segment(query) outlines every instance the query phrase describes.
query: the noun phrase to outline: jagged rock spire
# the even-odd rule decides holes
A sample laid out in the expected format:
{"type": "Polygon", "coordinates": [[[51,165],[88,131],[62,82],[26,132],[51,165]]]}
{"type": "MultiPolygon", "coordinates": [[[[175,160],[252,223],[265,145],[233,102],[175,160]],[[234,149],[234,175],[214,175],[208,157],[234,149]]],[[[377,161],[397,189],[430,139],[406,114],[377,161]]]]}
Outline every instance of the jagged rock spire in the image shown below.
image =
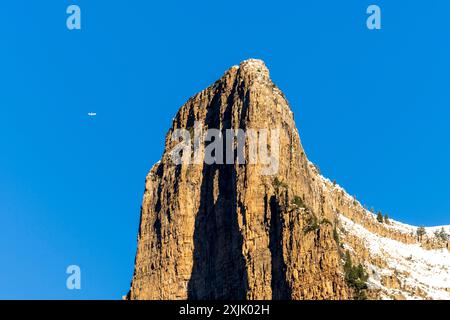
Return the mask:
{"type": "MultiPolygon", "coordinates": [[[[312,219],[324,218],[334,222],[335,214],[330,204],[325,202],[321,185],[302,148],[291,110],[283,94],[271,81],[268,69],[262,60],[249,59],[230,69],[213,85],[192,97],[180,108],[166,137],[165,151],[160,162],[153,167],[147,177],[142,209],[134,276],[128,298],[136,299],[340,299],[349,297],[348,289],[343,278],[338,246],[333,237],[333,227],[330,223],[321,225],[306,234],[304,229],[312,219]],[[170,153],[179,142],[172,139],[175,131],[181,127],[193,133],[195,124],[200,124],[205,129],[265,130],[279,133],[278,140],[267,139],[268,150],[279,152],[277,168],[267,174],[267,163],[224,164],[186,163],[174,164],[170,153]]],[[[224,150],[224,156],[236,157],[235,151],[224,150]]],[[[245,154],[249,156],[250,142],[245,140],[245,154]]]]}

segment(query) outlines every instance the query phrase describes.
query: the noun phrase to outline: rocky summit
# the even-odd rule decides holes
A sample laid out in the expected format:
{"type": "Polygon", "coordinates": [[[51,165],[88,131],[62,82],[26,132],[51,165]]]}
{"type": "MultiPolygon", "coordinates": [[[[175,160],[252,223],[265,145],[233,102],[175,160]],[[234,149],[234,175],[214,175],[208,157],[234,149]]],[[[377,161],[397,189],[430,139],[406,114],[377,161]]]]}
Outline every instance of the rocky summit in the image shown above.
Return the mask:
{"type": "MultiPolygon", "coordinates": [[[[302,146],[291,109],[284,95],[270,79],[269,71],[263,61],[251,59],[229,69],[215,84],[192,97],[180,108],[167,134],[163,156],[147,175],[141,213],[134,273],[127,299],[434,299],[450,299],[450,258],[448,238],[450,227],[421,229],[378,216],[368,210],[336,183],[322,177],[317,167],[309,161],[302,146]],[[275,170],[268,170],[268,163],[264,161],[216,161],[176,162],[172,155],[180,141],[173,138],[181,128],[190,133],[196,132],[200,125],[204,131],[215,129],[222,133],[231,129],[245,133],[267,131],[267,151],[277,155],[275,170]],[[275,131],[277,139],[269,139],[275,131]]],[[[208,140],[194,139],[193,144],[183,149],[182,158],[204,158],[208,150],[208,140]],[[199,145],[203,146],[197,154],[193,149],[199,145]]],[[[224,159],[237,160],[239,148],[225,148],[221,151],[224,159]]],[[[251,157],[252,141],[245,139],[241,141],[241,155],[251,157]]],[[[220,145],[238,145],[229,135],[223,134],[220,145]]]]}

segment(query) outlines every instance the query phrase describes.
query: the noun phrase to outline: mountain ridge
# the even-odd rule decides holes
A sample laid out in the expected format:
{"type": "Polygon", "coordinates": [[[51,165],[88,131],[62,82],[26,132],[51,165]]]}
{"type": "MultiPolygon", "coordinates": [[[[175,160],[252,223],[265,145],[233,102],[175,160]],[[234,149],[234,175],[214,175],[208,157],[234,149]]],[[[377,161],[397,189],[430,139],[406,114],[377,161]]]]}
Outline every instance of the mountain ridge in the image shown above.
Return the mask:
{"type": "MultiPolygon", "coordinates": [[[[418,292],[406,277],[387,272],[390,263],[384,263],[382,257],[370,251],[358,231],[357,225],[380,238],[387,238],[405,245],[417,245],[415,234],[402,232],[400,225],[393,221],[385,225],[380,223],[355,199],[347,194],[344,189],[322,177],[317,168],[307,158],[287,99],[271,80],[269,71],[262,60],[250,59],[227,70],[222,77],[209,87],[193,96],[180,108],[166,136],[165,150],[160,161],[154,165],[147,176],[142,207],[134,274],[127,299],[346,299],[366,297],[371,299],[390,298],[443,298],[450,287],[449,279],[443,278],[444,287],[438,294],[416,278],[418,292]],[[208,143],[195,139],[200,128],[217,130],[225,137],[219,145],[224,145],[223,157],[234,162],[221,163],[216,149],[213,157],[216,162],[205,164],[208,154],[208,143]],[[251,159],[252,142],[249,138],[253,129],[260,138],[264,132],[272,137],[266,141],[272,162],[240,163],[241,157],[251,159]],[[348,257],[367,269],[364,286],[357,286],[348,279],[348,257]],[[182,162],[174,164],[173,156],[179,145],[179,131],[195,138],[181,153],[182,162]],[[242,150],[239,154],[239,142],[226,135],[226,130],[246,131],[242,150]],[[197,163],[185,163],[197,157],[203,161],[197,163]],[[230,150],[226,148],[228,142],[235,148],[230,150]]],[[[438,243],[428,234],[418,243],[432,250],[444,250],[449,244],[438,243]]],[[[444,267],[450,266],[445,255],[444,267]]]]}

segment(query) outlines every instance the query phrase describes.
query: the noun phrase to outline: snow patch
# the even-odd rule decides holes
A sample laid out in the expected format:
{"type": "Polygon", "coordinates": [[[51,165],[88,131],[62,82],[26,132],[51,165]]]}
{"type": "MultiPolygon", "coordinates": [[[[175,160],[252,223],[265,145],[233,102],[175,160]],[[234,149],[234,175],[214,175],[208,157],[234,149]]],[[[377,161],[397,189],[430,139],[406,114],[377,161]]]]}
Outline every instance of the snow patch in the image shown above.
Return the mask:
{"type": "MultiPolygon", "coordinates": [[[[396,294],[395,290],[389,289],[382,286],[379,277],[394,272],[405,286],[421,289],[429,297],[433,299],[450,299],[450,292],[446,291],[450,288],[450,253],[447,249],[431,250],[427,250],[423,248],[418,244],[407,244],[388,238],[380,236],[369,231],[362,226],[342,215],[338,215],[341,221],[343,226],[346,231],[362,240],[372,256],[380,256],[387,264],[389,269],[381,270],[372,265],[371,268],[376,270],[369,279],[369,284],[392,294],[396,294]]],[[[402,295],[408,298],[414,298],[402,290],[400,290],[402,295]]]]}

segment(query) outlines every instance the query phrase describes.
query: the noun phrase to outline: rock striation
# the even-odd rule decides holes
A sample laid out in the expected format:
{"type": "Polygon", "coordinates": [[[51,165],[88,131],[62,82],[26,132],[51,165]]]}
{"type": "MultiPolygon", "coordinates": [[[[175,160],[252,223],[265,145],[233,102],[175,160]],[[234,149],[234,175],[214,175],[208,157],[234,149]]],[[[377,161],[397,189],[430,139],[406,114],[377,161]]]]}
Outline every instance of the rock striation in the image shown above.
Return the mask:
{"type": "MultiPolygon", "coordinates": [[[[306,158],[294,120],[294,116],[284,95],[270,79],[269,71],[262,60],[251,59],[229,69],[215,84],[192,97],[180,108],[166,137],[164,152],[160,161],[154,165],[147,176],[142,206],[134,273],[127,299],[350,299],[354,293],[345,280],[343,256],[344,244],[337,238],[338,233],[355,248],[352,252],[357,261],[376,261],[358,237],[345,234],[345,227],[340,219],[342,215],[363,225],[375,233],[385,236],[391,235],[404,243],[415,242],[415,237],[376,224],[375,219],[355,200],[320,175],[317,168],[306,158]],[[217,129],[223,134],[226,145],[226,129],[247,131],[265,129],[272,133],[277,130],[279,137],[276,143],[267,138],[268,149],[279,154],[276,170],[267,175],[267,163],[204,163],[174,163],[172,153],[179,141],[174,141],[173,136],[179,128],[194,133],[199,123],[204,130],[217,129]]],[[[401,287],[399,281],[390,274],[382,278],[383,284],[401,287]]],[[[224,148],[224,158],[237,160],[237,151],[224,148]]],[[[248,157],[252,146],[245,140],[244,154],[248,157]]],[[[381,296],[376,289],[369,297],[377,298],[381,296]]],[[[207,143],[199,140],[193,142],[206,148],[207,143]]],[[[199,157],[203,160],[205,155],[204,149],[199,157]]]]}

